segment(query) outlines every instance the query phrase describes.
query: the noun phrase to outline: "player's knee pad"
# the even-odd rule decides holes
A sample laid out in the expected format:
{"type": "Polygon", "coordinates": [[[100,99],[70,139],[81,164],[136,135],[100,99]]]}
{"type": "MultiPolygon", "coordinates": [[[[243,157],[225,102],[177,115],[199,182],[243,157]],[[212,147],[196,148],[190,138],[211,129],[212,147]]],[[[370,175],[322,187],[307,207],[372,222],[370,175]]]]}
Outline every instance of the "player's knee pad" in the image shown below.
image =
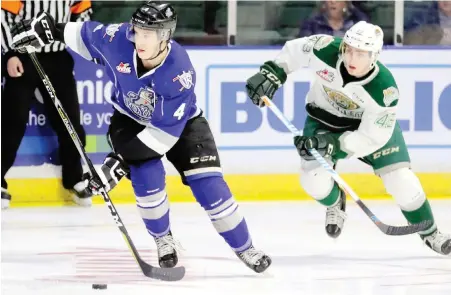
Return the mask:
{"type": "Polygon", "coordinates": [[[301,161],[300,179],[300,183],[303,188],[309,195],[317,200],[321,200],[325,198],[330,194],[332,190],[334,185],[334,181],[327,171],[323,168],[319,162],[315,161],[301,161]]]}
{"type": "Polygon", "coordinates": [[[412,211],[417,209],[422,206],[426,199],[422,186],[419,180],[412,170],[408,168],[401,168],[396,170],[385,173],[380,176],[384,183],[387,192],[392,195],[395,200],[401,208],[403,210],[408,211],[412,211]]]}
{"type": "Polygon", "coordinates": [[[137,202],[137,207],[149,233],[154,236],[161,236],[166,234],[169,230],[169,204],[165,187],[165,172],[162,161],[159,159],[155,159],[136,165],[130,165],[130,175],[137,202]]]}
{"type": "Polygon", "coordinates": [[[237,227],[243,219],[243,217],[239,212],[238,205],[232,195],[228,186],[222,177],[216,177],[208,177],[188,180],[188,184],[200,205],[204,208],[217,231],[221,233],[229,231],[237,227]]]}

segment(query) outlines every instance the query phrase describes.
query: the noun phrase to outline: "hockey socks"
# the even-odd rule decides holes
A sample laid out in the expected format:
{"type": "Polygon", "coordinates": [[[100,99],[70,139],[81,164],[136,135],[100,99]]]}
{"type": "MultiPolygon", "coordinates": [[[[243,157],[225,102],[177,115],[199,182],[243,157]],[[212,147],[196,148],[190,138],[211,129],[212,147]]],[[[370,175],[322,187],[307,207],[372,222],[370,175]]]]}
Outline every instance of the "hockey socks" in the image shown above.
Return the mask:
{"type": "Polygon", "coordinates": [[[194,195],[199,203],[205,210],[209,216],[212,223],[217,231],[235,252],[241,252],[251,247],[252,241],[244,217],[240,214],[238,205],[235,201],[228,186],[222,177],[215,176],[211,177],[200,178],[193,180],[188,180],[188,183],[194,195]]]}
{"type": "Polygon", "coordinates": [[[165,235],[170,231],[169,216],[169,204],[165,188],[165,172],[162,161],[159,158],[136,165],[130,165],[131,173],[131,179],[137,202],[137,207],[143,220],[148,232],[154,237],[160,237],[165,235]]]}

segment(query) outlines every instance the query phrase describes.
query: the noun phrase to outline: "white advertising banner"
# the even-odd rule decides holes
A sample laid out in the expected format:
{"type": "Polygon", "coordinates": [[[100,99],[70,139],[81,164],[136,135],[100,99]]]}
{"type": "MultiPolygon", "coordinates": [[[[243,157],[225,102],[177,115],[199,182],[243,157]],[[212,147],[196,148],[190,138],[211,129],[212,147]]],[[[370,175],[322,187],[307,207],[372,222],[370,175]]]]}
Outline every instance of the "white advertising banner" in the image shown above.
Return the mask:
{"type": "MultiPolygon", "coordinates": [[[[196,91],[198,102],[209,121],[220,151],[221,161],[225,173],[244,174],[297,173],[300,160],[294,147],[292,136],[273,114],[252,104],[245,93],[245,80],[258,71],[259,67],[264,61],[274,59],[280,48],[203,48],[199,47],[188,50],[192,62],[196,70],[197,78],[196,91]]],[[[424,172],[451,172],[451,49],[407,49],[385,49],[380,58],[392,72],[397,82],[401,95],[398,114],[398,119],[408,146],[414,170],[424,172]]],[[[304,108],[306,95],[313,77],[307,68],[290,75],[283,88],[278,91],[275,99],[279,106],[298,128],[303,128],[306,113],[304,108]]],[[[77,82],[81,105],[93,103],[94,97],[85,97],[86,89],[95,95],[95,102],[102,108],[111,92],[111,82],[87,78],[77,82]]],[[[25,166],[13,167],[9,173],[9,177],[27,177],[31,175],[47,177],[54,175],[55,168],[45,164],[34,168],[25,166]],[[41,170],[37,174],[35,169],[41,170]]],[[[358,160],[347,160],[338,165],[340,172],[367,172],[372,171],[358,160]]],[[[104,79],[102,69],[96,69],[91,76],[104,79]]],[[[168,174],[176,174],[175,170],[168,165],[168,174]]]]}

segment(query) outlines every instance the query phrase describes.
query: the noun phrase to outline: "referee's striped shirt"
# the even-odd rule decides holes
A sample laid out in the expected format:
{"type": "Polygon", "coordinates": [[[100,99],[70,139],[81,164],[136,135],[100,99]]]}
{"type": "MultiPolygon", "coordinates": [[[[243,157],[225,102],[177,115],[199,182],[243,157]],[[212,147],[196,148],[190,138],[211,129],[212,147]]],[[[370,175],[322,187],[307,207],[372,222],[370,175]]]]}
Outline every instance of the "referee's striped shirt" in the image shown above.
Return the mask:
{"type": "MultiPolygon", "coordinates": [[[[30,19],[36,16],[41,11],[49,12],[55,19],[56,23],[61,23],[79,21],[85,21],[89,20],[92,12],[90,0],[82,0],[80,1],[72,0],[1,0],[1,37],[2,53],[8,55],[11,50],[12,37],[10,31],[14,24],[23,19],[30,19]]],[[[53,44],[47,45],[37,52],[57,52],[65,49],[65,44],[64,44],[56,40],[53,44]]]]}

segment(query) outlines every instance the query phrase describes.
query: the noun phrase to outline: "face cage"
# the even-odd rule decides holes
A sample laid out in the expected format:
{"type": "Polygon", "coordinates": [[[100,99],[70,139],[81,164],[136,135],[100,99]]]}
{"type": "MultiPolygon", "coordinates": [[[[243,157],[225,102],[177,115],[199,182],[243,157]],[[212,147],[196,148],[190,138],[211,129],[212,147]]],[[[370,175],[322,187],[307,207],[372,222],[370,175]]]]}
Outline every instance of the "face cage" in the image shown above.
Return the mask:
{"type": "MultiPolygon", "coordinates": [[[[374,68],[378,59],[379,53],[380,52],[368,51],[371,52],[371,59],[370,70],[374,68]]],[[[343,58],[344,63],[345,62],[344,58],[346,46],[352,46],[348,44],[343,41],[342,41],[339,48],[339,51],[343,58]]]]}
{"type": "Polygon", "coordinates": [[[171,36],[171,29],[162,29],[148,28],[150,27],[136,25],[130,24],[126,31],[126,38],[130,41],[134,43],[135,43],[135,34],[134,27],[140,28],[140,29],[152,31],[156,31],[158,40],[158,42],[166,41],[170,41],[169,40],[171,36]]]}

